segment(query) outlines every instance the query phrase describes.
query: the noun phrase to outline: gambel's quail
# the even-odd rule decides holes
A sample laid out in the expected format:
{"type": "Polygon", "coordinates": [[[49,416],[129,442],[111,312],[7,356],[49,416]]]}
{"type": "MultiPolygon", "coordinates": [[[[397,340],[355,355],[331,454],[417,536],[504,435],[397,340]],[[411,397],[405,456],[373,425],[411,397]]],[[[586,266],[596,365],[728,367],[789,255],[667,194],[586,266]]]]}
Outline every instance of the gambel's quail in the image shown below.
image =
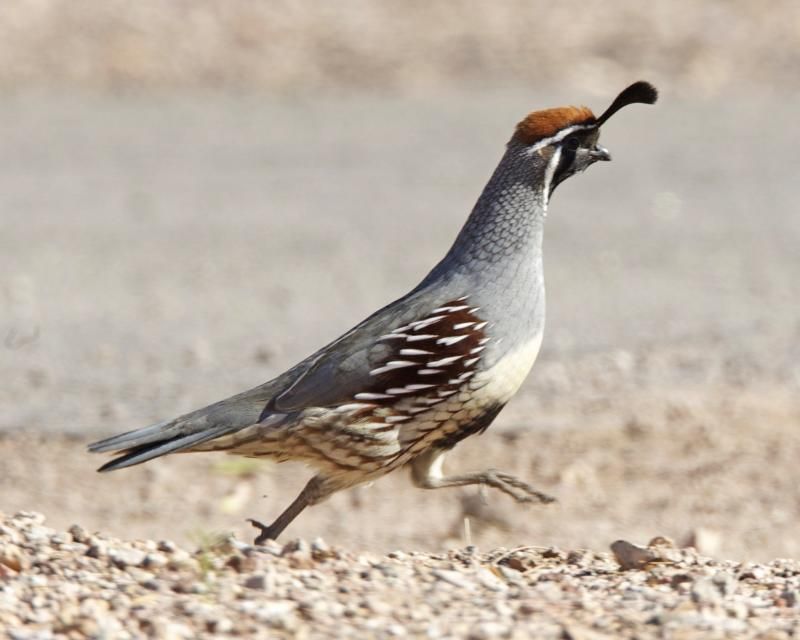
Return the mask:
{"type": "Polygon", "coordinates": [[[520,502],[553,500],[523,481],[495,469],[446,477],[442,471],[443,455],[465,437],[485,431],[520,386],[533,365],[542,341],[545,317],[545,295],[542,258],[543,229],[550,196],[557,185],[597,161],[610,161],[609,152],[598,144],[599,127],[620,108],[632,103],[654,104],[658,94],[653,86],[640,80],[624,90],[598,119],[587,107],[562,107],[533,112],[519,123],[498,166],[448,253],[411,292],[381,309],[336,340],[269,382],[186,415],[96,442],[88,448],[94,452],[118,451],[121,455],[99,468],[103,472],[135,465],[169,453],[192,451],[223,451],[250,457],[269,457],[276,461],[301,460],[317,471],[291,505],[269,526],[250,520],[260,531],[256,544],[276,538],[305,507],[320,502],[336,491],[376,479],[400,467],[409,466],[413,483],[425,489],[481,484],[497,488],[520,502]]]}

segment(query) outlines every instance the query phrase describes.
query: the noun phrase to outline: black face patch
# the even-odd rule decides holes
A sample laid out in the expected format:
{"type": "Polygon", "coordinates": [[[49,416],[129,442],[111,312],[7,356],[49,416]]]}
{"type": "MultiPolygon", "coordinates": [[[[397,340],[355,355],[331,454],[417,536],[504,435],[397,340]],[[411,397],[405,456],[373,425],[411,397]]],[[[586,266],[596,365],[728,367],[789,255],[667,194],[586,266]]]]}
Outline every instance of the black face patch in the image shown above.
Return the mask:
{"type": "Polygon", "coordinates": [[[588,129],[590,130],[577,131],[567,136],[559,143],[561,151],[558,164],[555,169],[550,189],[551,194],[555,187],[568,177],[574,174],[577,170],[575,163],[578,150],[582,148],[589,149],[596,145],[599,135],[599,130],[595,129],[588,129]]]}

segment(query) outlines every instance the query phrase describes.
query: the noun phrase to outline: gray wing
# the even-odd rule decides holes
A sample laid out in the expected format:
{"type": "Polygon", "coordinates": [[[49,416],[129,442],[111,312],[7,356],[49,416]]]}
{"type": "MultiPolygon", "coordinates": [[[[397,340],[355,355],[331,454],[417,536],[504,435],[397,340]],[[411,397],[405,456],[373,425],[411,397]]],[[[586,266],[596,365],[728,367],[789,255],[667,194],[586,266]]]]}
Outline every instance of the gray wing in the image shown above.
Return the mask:
{"type": "Polygon", "coordinates": [[[444,386],[460,381],[459,375],[473,375],[469,370],[479,358],[474,356],[483,348],[481,328],[485,325],[469,306],[458,300],[440,303],[452,305],[438,310],[436,299],[415,291],[375,313],[346,334],[304,360],[280,376],[257,387],[172,420],[104,439],[89,446],[92,452],[116,451],[123,454],[101,467],[102,472],[122,468],[173,452],[208,446],[206,443],[256,424],[275,424],[308,407],[325,407],[352,402],[358,394],[365,394],[372,399],[391,401],[420,387],[444,386]],[[413,363],[405,353],[411,346],[419,351],[413,363]],[[390,366],[399,359],[408,357],[407,367],[398,368],[390,366]],[[429,369],[431,362],[442,362],[442,369],[429,369]],[[451,332],[461,326],[470,327],[461,329],[463,335],[453,336],[451,332]],[[425,371],[425,381],[416,378],[420,371],[425,371]],[[439,324],[427,329],[431,322],[439,324]]]}
{"type": "Polygon", "coordinates": [[[266,410],[290,413],[314,406],[319,407],[331,406],[350,401],[354,395],[368,388],[373,382],[369,372],[390,354],[391,346],[381,341],[380,337],[405,324],[427,314],[432,308],[430,299],[415,291],[381,309],[339,338],[322,349],[301,364],[307,364],[292,383],[270,403],[266,410]]]}

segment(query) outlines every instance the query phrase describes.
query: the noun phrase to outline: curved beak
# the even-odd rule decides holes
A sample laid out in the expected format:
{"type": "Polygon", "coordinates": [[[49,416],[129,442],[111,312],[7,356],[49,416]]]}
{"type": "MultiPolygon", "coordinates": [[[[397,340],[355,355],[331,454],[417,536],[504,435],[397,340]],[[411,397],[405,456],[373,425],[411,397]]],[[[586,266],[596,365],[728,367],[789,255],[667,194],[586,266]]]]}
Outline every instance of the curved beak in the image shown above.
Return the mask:
{"type": "Polygon", "coordinates": [[[600,145],[596,145],[593,149],[590,150],[589,154],[593,161],[611,161],[611,156],[608,150],[600,145]]]}

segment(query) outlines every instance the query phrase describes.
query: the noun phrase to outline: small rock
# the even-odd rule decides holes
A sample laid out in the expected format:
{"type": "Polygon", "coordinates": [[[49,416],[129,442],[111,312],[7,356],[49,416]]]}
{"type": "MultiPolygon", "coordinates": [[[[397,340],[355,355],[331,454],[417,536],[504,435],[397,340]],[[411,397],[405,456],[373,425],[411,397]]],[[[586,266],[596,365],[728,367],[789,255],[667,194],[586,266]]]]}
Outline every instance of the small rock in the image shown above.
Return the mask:
{"type": "Polygon", "coordinates": [[[289,630],[295,627],[295,612],[298,606],[296,602],[288,600],[275,600],[277,601],[268,602],[254,611],[255,617],[259,620],[274,628],[289,630]]]}
{"type": "Polygon", "coordinates": [[[514,585],[521,586],[525,585],[525,580],[520,574],[520,572],[512,569],[502,564],[494,565],[506,582],[514,585]]]}
{"type": "Polygon", "coordinates": [[[146,555],[144,552],[137,549],[126,549],[115,549],[109,550],[108,555],[112,563],[118,568],[123,569],[127,567],[136,567],[141,566],[144,562],[146,555]]]}
{"type": "Polygon", "coordinates": [[[56,532],[50,536],[50,541],[51,545],[60,547],[73,541],[71,536],[64,532],[56,532]]]}
{"type": "Polygon", "coordinates": [[[142,564],[143,567],[150,569],[160,568],[165,566],[168,564],[168,560],[163,554],[159,553],[147,553],[144,557],[142,564]]]}
{"type": "Polygon", "coordinates": [[[501,580],[493,573],[484,567],[480,567],[476,573],[476,577],[478,581],[483,587],[492,591],[499,592],[508,590],[507,584],[501,580]]]}
{"type": "Polygon", "coordinates": [[[678,573],[670,576],[670,586],[674,589],[682,590],[685,592],[685,587],[693,582],[692,576],[686,573],[678,573]]]}
{"type": "Polygon", "coordinates": [[[780,604],[785,607],[792,608],[796,607],[798,604],[798,591],[793,589],[786,589],[781,593],[780,598],[780,604]]]}
{"type": "Polygon", "coordinates": [[[706,577],[701,577],[693,583],[690,594],[693,602],[699,605],[710,605],[719,603],[722,598],[720,591],[714,583],[713,580],[706,577]]]}
{"type": "Polygon", "coordinates": [[[456,571],[444,570],[440,570],[436,569],[432,573],[435,577],[454,586],[468,590],[474,590],[476,586],[475,583],[469,580],[462,574],[456,571]]]}
{"type": "Polygon", "coordinates": [[[527,568],[525,564],[518,556],[512,556],[503,563],[508,567],[519,572],[524,572],[527,568]]]}
{"type": "Polygon", "coordinates": [[[170,555],[168,562],[168,567],[174,569],[181,569],[190,567],[196,565],[196,561],[188,551],[176,548],[170,555]]]}
{"type": "Polygon", "coordinates": [[[738,580],[749,580],[762,581],[768,576],[768,572],[764,567],[757,565],[748,563],[742,567],[738,575],[738,580]]]}
{"type": "Polygon", "coordinates": [[[723,596],[730,596],[737,590],[737,579],[732,575],[724,571],[719,571],[714,574],[712,580],[713,584],[717,587],[723,596]]]}
{"type": "Polygon", "coordinates": [[[88,543],[90,538],[90,537],[86,529],[77,524],[73,524],[68,531],[72,538],[74,542],[79,543],[88,543]]]}
{"type": "Polygon", "coordinates": [[[727,603],[725,608],[728,615],[733,618],[743,620],[749,616],[749,611],[747,605],[740,600],[734,600],[728,603],[727,603]]]}
{"type": "Polygon", "coordinates": [[[234,628],[233,622],[229,618],[223,617],[222,618],[214,619],[208,621],[207,626],[209,632],[217,634],[230,634],[234,628]]]}
{"type": "Polygon", "coordinates": [[[473,630],[467,636],[469,640],[492,640],[496,638],[500,638],[508,635],[509,629],[507,625],[502,623],[491,621],[486,621],[477,624],[473,630]]]}
{"type": "Polygon", "coordinates": [[[656,536],[649,541],[647,546],[650,548],[663,547],[670,548],[674,549],[676,546],[673,540],[665,536],[656,536]]]}
{"type": "Polygon", "coordinates": [[[623,540],[618,540],[611,544],[611,550],[615,558],[623,570],[642,569],[648,564],[656,560],[657,556],[652,549],[639,546],[623,540]]]}
{"type": "Polygon", "coordinates": [[[26,554],[17,545],[11,544],[0,545],[0,564],[18,573],[22,571],[30,568],[30,561],[26,554]]]}
{"type": "Polygon", "coordinates": [[[24,526],[32,524],[36,524],[40,525],[44,523],[46,519],[44,515],[40,513],[31,511],[19,511],[13,515],[13,520],[20,521],[20,524],[24,526]]]}
{"type": "Polygon", "coordinates": [[[570,550],[566,557],[566,562],[571,565],[582,566],[580,567],[587,566],[591,561],[591,553],[585,550],[570,550]]]}
{"type": "Polygon", "coordinates": [[[306,554],[310,555],[311,549],[307,541],[300,539],[296,539],[286,543],[282,549],[282,555],[287,556],[287,555],[306,554]]]}
{"type": "Polygon", "coordinates": [[[256,590],[266,590],[269,582],[266,574],[262,573],[258,573],[250,576],[245,580],[244,585],[246,588],[256,590]]]}
{"type": "Polygon", "coordinates": [[[102,540],[91,537],[88,540],[88,548],[86,555],[93,558],[104,558],[108,553],[107,544],[102,540]]]}
{"type": "Polygon", "coordinates": [[[326,542],[322,538],[318,537],[312,541],[311,546],[311,550],[312,554],[316,557],[327,557],[330,553],[330,548],[326,542]]]}
{"type": "Polygon", "coordinates": [[[157,550],[167,554],[172,553],[176,551],[177,547],[175,543],[170,540],[160,540],[157,544],[157,550]]]}
{"type": "Polygon", "coordinates": [[[197,636],[188,625],[182,623],[171,621],[167,621],[158,629],[158,637],[164,640],[181,640],[193,638],[197,636]]]}
{"type": "Polygon", "coordinates": [[[153,591],[162,591],[164,588],[164,583],[155,578],[149,578],[144,580],[140,583],[142,587],[148,590],[153,591]]]}

